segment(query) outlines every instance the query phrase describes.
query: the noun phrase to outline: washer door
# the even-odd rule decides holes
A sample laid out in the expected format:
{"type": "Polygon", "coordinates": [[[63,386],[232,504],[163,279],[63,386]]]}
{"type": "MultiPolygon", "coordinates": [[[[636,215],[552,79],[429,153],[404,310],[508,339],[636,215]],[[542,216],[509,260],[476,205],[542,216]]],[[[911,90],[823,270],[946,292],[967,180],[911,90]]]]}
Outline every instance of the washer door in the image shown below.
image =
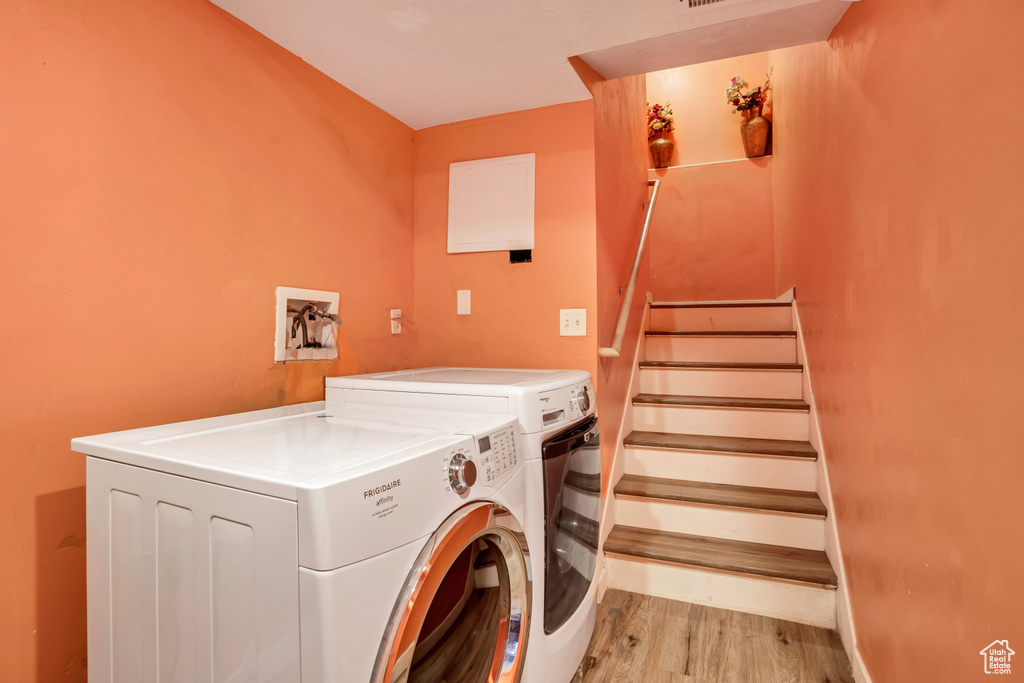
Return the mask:
{"type": "Polygon", "coordinates": [[[466,506],[453,513],[430,538],[415,562],[393,610],[374,665],[371,683],[433,683],[456,680],[465,683],[518,683],[526,653],[532,594],[527,543],[521,525],[505,507],[480,501],[466,506]]]}

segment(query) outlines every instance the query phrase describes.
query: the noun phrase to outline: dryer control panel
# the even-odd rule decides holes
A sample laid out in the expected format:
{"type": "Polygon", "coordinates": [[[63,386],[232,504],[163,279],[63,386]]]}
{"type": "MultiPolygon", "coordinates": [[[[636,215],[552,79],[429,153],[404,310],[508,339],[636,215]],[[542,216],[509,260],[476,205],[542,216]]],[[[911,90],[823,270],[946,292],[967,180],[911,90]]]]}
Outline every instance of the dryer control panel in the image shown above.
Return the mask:
{"type": "Polygon", "coordinates": [[[521,463],[522,459],[518,428],[516,420],[510,420],[508,424],[498,429],[485,433],[472,435],[473,448],[462,447],[445,454],[441,464],[444,488],[460,495],[466,495],[474,485],[485,488],[495,488],[503,484],[521,463]]]}
{"type": "Polygon", "coordinates": [[[515,426],[511,425],[500,430],[477,439],[477,445],[480,452],[479,458],[481,474],[484,482],[487,486],[492,486],[519,463],[520,458],[517,446],[515,426]]]}

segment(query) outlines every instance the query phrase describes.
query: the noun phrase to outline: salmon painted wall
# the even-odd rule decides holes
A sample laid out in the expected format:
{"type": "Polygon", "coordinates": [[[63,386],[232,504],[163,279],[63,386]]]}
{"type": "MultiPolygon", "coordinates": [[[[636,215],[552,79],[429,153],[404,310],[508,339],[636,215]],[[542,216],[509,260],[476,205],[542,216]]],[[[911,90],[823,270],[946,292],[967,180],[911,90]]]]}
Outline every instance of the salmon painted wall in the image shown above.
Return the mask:
{"type": "Polygon", "coordinates": [[[5,103],[0,109],[0,199],[3,389],[0,399],[0,468],[0,680],[13,683],[86,680],[84,457],[69,450],[71,437],[318,399],[324,374],[392,369],[406,357],[410,338],[389,335],[388,308],[412,306],[412,131],[204,0],[168,2],[38,0],[30,3],[0,3],[0,85],[5,103]],[[344,356],[336,363],[274,364],[273,357],[275,288],[278,284],[340,291],[344,356]]]}
{"type": "MultiPolygon", "coordinates": [[[[651,227],[651,290],[656,301],[689,301],[772,298],[776,295],[774,277],[774,227],[771,159],[746,160],[739,131],[741,119],[725,101],[724,91],[732,76],[741,76],[753,85],[761,84],[768,69],[768,53],[760,53],[646,74],[648,103],[672,103],[676,131],[670,135],[677,145],[668,169],[650,170],[650,178],[663,180],[651,227]]],[[[651,163],[649,152],[645,151],[646,163],[651,163]]]]}
{"type": "MultiPolygon", "coordinates": [[[[875,682],[987,680],[979,651],[998,638],[1023,653],[1024,470],[1019,429],[1024,356],[1022,191],[1024,140],[1015,130],[1024,79],[1024,4],[1011,0],[966,5],[920,0],[893,3],[867,0],[853,4],[828,41],[773,53],[778,145],[773,163],[779,290],[795,284],[818,405],[860,651],[875,682]]],[[[1019,653],[1012,668],[1024,667],[1019,653]]]]}
{"type": "Polygon", "coordinates": [[[655,301],[699,301],[745,299],[770,299],[776,296],[774,277],[774,221],[772,205],[772,170],[770,157],[722,164],[651,171],[650,177],[662,180],[652,222],[650,238],[651,288],[655,301]]]}
{"type": "Polygon", "coordinates": [[[420,130],[415,134],[414,316],[404,322],[419,343],[413,357],[415,366],[448,365],[487,367],[547,367],[596,371],[595,224],[593,102],[584,101],[471,120],[420,130]],[[536,153],[535,245],[530,263],[510,264],[508,251],[455,254],[447,254],[449,165],[454,162],[527,153],[536,153]],[[559,312],[563,308],[587,308],[587,336],[562,338],[559,333],[559,312]],[[456,290],[471,290],[471,315],[457,316],[456,290]]]}
{"type": "Polygon", "coordinates": [[[674,132],[669,136],[676,144],[669,166],[705,163],[746,158],[739,130],[742,119],[740,114],[731,113],[733,107],[726,103],[724,92],[733,76],[744,77],[752,88],[762,84],[769,69],[767,52],[753,54],[649,73],[646,77],[647,100],[650,104],[670,102],[674,113],[674,132]]]}
{"type": "MultiPolygon", "coordinates": [[[[649,195],[643,154],[646,147],[645,83],[643,75],[609,81],[597,81],[589,84],[594,100],[597,207],[597,278],[598,346],[611,346],[623,297],[618,288],[627,286],[643,224],[645,203],[649,195]]],[[[615,451],[621,442],[623,414],[628,400],[636,348],[641,332],[645,295],[650,286],[649,250],[643,261],[629,316],[629,324],[620,357],[600,359],[596,385],[602,432],[603,490],[607,491],[607,484],[615,451]]]]}

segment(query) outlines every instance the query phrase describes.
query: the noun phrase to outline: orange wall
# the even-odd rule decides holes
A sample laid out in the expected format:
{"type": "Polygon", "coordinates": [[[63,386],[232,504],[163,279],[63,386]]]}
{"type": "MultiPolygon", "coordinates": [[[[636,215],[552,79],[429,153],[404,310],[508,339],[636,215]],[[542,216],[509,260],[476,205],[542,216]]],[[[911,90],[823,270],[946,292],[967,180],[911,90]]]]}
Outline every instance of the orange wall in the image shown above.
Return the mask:
{"type": "Polygon", "coordinates": [[[30,3],[0,3],[0,86],[5,102],[0,113],[0,189],[2,354],[0,520],[0,679],[6,682],[85,681],[84,457],[68,449],[71,437],[320,398],[323,375],[398,367],[411,339],[389,335],[388,308],[412,306],[412,131],[203,0],[168,2],[38,0],[30,3]],[[341,362],[282,365],[272,363],[275,289],[279,284],[340,291],[345,341],[341,362]]]}
{"type": "MultiPolygon", "coordinates": [[[[645,85],[643,76],[588,83],[594,98],[596,179],[597,197],[597,275],[598,346],[611,346],[622,302],[619,288],[627,286],[643,224],[644,206],[648,193],[643,155],[646,144],[645,85]]],[[[597,399],[602,431],[603,485],[606,492],[614,452],[622,437],[622,417],[627,401],[634,364],[633,359],[639,338],[646,293],[650,285],[650,258],[644,258],[629,316],[630,323],[619,359],[601,359],[596,378],[597,399]]]]}
{"type": "Polygon", "coordinates": [[[697,301],[772,298],[776,296],[774,280],[774,224],[772,204],[772,177],[771,158],[705,166],[652,171],[649,177],[662,179],[652,221],[650,240],[651,270],[651,289],[655,301],[697,301]]]}
{"type": "MultiPolygon", "coordinates": [[[[724,90],[733,76],[743,76],[753,87],[762,83],[769,68],[767,52],[646,74],[648,103],[672,103],[676,130],[671,136],[677,145],[669,165],[689,167],[652,170],[649,177],[663,180],[653,218],[650,238],[652,292],[656,301],[692,301],[769,298],[776,296],[774,278],[774,221],[772,203],[772,168],[770,159],[746,160],[738,127],[742,120],[725,101],[724,90]]],[[[649,152],[645,151],[646,163],[651,163],[649,152]]]]}
{"type": "Polygon", "coordinates": [[[412,360],[415,366],[445,365],[584,369],[595,374],[597,341],[595,281],[593,102],[585,101],[465,121],[415,132],[415,205],[414,270],[415,316],[404,321],[419,343],[412,360]],[[532,152],[536,154],[535,243],[531,263],[510,264],[508,252],[447,254],[449,163],[532,152]],[[587,308],[587,337],[563,337],[559,335],[559,310],[563,308],[587,308]],[[456,290],[471,290],[471,316],[456,315],[456,290]]]}
{"type": "MultiPolygon", "coordinates": [[[[740,114],[731,114],[733,107],[726,103],[724,92],[733,76],[744,77],[752,88],[763,84],[768,70],[768,52],[754,54],[650,73],[646,75],[647,100],[650,104],[670,102],[673,110],[675,131],[669,136],[676,144],[669,166],[704,163],[732,159],[743,159],[745,155],[739,130],[742,119],[740,114]]],[[[653,165],[648,153],[647,162],[653,165]]]]}
{"type": "Polygon", "coordinates": [[[779,290],[795,284],[819,410],[860,648],[874,682],[985,680],[979,651],[998,637],[1023,653],[1024,469],[1019,433],[1024,337],[1021,297],[1024,292],[1021,171],[1024,141],[1015,131],[1024,79],[1024,5],[1014,0],[959,5],[922,0],[854,2],[827,42],[774,53],[778,147],[773,163],[779,290]]]}

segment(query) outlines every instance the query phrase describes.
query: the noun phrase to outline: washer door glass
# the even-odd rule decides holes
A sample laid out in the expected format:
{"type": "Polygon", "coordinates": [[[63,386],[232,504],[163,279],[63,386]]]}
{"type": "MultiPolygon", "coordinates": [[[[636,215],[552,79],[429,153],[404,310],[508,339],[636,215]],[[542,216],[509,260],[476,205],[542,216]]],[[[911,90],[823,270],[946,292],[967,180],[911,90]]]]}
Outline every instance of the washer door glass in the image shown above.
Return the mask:
{"type": "Polygon", "coordinates": [[[590,417],[544,442],[542,448],[545,500],[545,539],[544,628],[546,634],[552,634],[574,615],[589,591],[596,572],[599,535],[601,467],[599,428],[597,417],[590,417]]]}
{"type": "Polygon", "coordinates": [[[526,651],[530,614],[531,589],[527,543],[521,526],[505,507],[483,502],[467,505],[451,515],[431,537],[416,560],[394,608],[376,660],[371,680],[375,683],[440,683],[447,680],[462,683],[518,683],[526,651]]]}

